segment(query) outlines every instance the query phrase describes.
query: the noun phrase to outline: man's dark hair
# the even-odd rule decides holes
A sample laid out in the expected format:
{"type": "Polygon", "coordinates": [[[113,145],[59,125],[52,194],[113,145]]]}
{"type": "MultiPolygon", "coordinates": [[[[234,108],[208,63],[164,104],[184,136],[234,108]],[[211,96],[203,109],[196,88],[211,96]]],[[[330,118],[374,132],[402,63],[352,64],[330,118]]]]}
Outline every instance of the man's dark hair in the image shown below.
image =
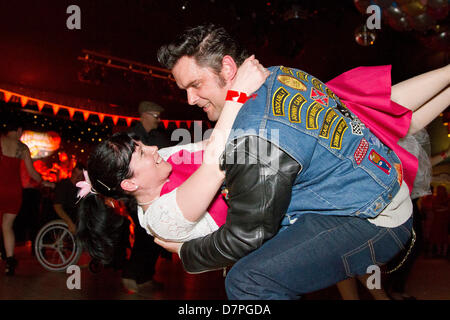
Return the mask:
{"type": "Polygon", "coordinates": [[[225,55],[231,56],[239,67],[249,55],[245,49],[241,47],[237,41],[222,27],[211,24],[207,24],[188,29],[180,35],[171,43],[162,46],[158,51],[158,60],[162,65],[168,69],[172,69],[179,59],[184,56],[193,57],[199,66],[212,68],[216,74],[219,74],[222,68],[222,60],[225,55]]]}

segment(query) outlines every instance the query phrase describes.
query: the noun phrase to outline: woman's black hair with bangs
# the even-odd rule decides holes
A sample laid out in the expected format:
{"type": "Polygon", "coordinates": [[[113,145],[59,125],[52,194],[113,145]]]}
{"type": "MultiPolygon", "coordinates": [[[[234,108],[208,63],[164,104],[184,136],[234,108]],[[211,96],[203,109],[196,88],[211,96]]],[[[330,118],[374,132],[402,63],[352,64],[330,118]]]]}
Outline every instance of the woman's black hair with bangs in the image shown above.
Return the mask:
{"type": "Polygon", "coordinates": [[[129,210],[136,210],[136,201],[133,197],[126,194],[119,184],[125,179],[131,178],[133,174],[129,167],[132,155],[137,145],[136,142],[140,138],[129,133],[121,132],[115,134],[108,139],[98,145],[89,156],[87,168],[89,179],[92,185],[92,192],[79,201],[78,214],[77,236],[85,250],[87,250],[92,257],[97,259],[106,264],[111,263],[114,255],[114,249],[121,246],[120,240],[123,239],[121,230],[126,229],[128,219],[116,212],[115,208],[112,208],[105,204],[108,198],[111,198],[122,201],[129,210]]]}

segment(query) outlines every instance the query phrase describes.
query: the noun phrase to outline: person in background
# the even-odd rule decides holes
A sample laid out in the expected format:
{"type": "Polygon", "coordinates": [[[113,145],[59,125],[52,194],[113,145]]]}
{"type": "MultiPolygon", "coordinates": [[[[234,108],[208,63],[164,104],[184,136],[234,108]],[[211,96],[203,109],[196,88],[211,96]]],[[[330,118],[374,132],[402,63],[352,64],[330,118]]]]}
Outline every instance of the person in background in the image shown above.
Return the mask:
{"type": "MultiPolygon", "coordinates": [[[[34,241],[38,231],[41,201],[41,191],[39,187],[39,183],[34,180],[28,173],[24,161],[21,161],[20,167],[22,187],[22,205],[18,215],[14,223],[14,230],[16,237],[16,239],[31,240],[32,246],[30,247],[34,248],[34,241]]],[[[34,254],[34,250],[32,249],[30,253],[34,254]]]]}
{"type": "Polygon", "coordinates": [[[30,151],[27,145],[20,141],[23,130],[23,125],[19,118],[11,114],[7,114],[9,118],[0,137],[1,142],[0,151],[0,212],[1,218],[0,222],[2,228],[4,249],[6,257],[6,264],[5,273],[10,276],[14,275],[17,262],[14,256],[15,240],[13,225],[22,204],[22,186],[20,174],[20,164],[22,160],[25,162],[26,169],[32,178],[40,184],[51,187],[51,185],[42,179],[41,175],[37,172],[33,166],[30,151]]]}
{"type": "Polygon", "coordinates": [[[86,167],[79,162],[72,171],[70,178],[63,179],[56,184],[55,191],[55,197],[53,207],[57,215],[67,223],[69,231],[73,234],[76,234],[77,229],[76,228],[76,212],[77,194],[78,190],[76,186],[76,183],[83,180],[83,171],[86,167]]]}
{"type": "Polygon", "coordinates": [[[140,121],[136,125],[131,128],[130,132],[131,132],[138,136],[145,145],[155,145],[161,148],[168,147],[172,145],[172,144],[166,135],[162,132],[158,130],[158,125],[159,127],[161,113],[164,111],[163,107],[153,102],[147,101],[143,101],[139,103],[138,109],[140,116],[140,121]]]}

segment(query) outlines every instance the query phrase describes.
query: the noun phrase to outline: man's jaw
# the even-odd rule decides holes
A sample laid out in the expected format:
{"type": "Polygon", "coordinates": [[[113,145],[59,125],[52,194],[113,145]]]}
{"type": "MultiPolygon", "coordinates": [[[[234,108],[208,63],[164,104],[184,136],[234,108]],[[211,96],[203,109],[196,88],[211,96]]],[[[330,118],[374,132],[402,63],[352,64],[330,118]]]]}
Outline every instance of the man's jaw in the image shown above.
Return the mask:
{"type": "Polygon", "coordinates": [[[211,102],[208,102],[204,105],[200,107],[203,109],[203,111],[207,113],[211,104],[211,102]]]}
{"type": "Polygon", "coordinates": [[[203,111],[207,114],[208,119],[212,121],[216,121],[216,120],[209,118],[213,115],[211,114],[212,108],[212,104],[211,102],[207,102],[206,104],[202,106],[203,111]]]}
{"type": "MultiPolygon", "coordinates": [[[[216,106],[212,104],[213,103],[209,101],[202,106],[198,105],[198,106],[202,108],[205,113],[206,113],[209,120],[212,121],[218,121],[217,108],[216,106]]],[[[220,113],[219,114],[220,116],[220,113]]]]}

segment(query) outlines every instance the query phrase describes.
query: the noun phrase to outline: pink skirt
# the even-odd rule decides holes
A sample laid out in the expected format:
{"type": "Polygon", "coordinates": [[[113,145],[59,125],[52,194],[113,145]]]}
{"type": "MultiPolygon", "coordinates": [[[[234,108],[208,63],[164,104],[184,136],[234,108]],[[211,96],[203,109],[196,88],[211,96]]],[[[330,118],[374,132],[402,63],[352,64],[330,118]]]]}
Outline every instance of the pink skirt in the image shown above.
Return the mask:
{"type": "Polygon", "coordinates": [[[359,67],[348,71],[327,82],[326,84],[352,112],[356,114],[359,118],[380,140],[394,151],[401,160],[403,168],[403,178],[411,193],[412,191],[418,167],[418,159],[399,145],[397,142],[407,134],[410,124],[412,115],[412,111],[390,100],[391,94],[391,65],[386,66],[364,67],[359,67]]]}

